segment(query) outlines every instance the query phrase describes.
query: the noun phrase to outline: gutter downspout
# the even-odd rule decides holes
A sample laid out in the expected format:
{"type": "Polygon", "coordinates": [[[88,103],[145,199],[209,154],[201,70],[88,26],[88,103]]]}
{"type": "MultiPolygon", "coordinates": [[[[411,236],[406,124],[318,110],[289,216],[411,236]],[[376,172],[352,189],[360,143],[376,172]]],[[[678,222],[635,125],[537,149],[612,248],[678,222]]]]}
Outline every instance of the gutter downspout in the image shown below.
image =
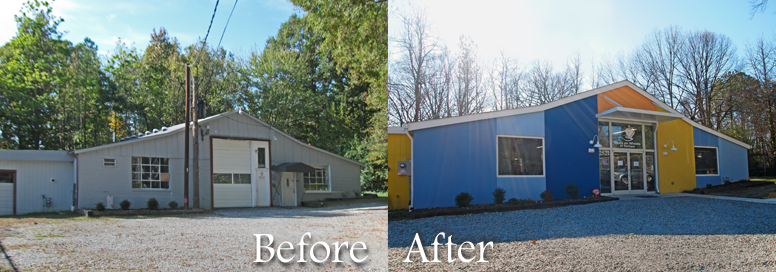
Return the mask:
{"type": "Polygon", "coordinates": [[[414,140],[412,136],[410,135],[408,125],[406,125],[406,124],[402,126],[411,143],[411,158],[410,165],[411,169],[410,174],[410,203],[409,208],[410,210],[414,210],[414,193],[415,191],[413,187],[414,187],[414,155],[415,157],[414,148],[414,140]]]}
{"type": "Polygon", "coordinates": [[[659,182],[659,171],[658,160],[661,154],[657,154],[659,153],[658,148],[659,146],[657,137],[657,133],[659,126],[659,122],[657,122],[655,127],[653,144],[655,145],[655,179],[656,193],[660,195],[659,182]]]}
{"type": "Polygon", "coordinates": [[[74,157],[73,166],[73,178],[74,178],[73,182],[74,186],[73,197],[71,207],[71,211],[75,211],[78,205],[78,158],[77,154],[73,151],[72,151],[68,154],[74,157]]]}

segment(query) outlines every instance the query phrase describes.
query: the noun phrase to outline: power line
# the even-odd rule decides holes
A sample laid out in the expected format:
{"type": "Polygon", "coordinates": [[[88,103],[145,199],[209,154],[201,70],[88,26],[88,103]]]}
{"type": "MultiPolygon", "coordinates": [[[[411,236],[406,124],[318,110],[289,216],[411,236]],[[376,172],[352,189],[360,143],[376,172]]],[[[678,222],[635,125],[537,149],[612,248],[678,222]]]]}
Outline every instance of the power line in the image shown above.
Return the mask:
{"type": "Polygon", "coordinates": [[[215,49],[220,48],[220,45],[223,38],[226,30],[228,26],[230,19],[238,1],[239,0],[235,0],[235,2],[232,10],[231,11],[227,21],[225,27],[223,31],[217,47],[215,49]]]}
{"type": "Polygon", "coordinates": [[[200,57],[202,52],[202,51],[206,45],[207,39],[212,26],[213,21],[216,14],[217,8],[220,1],[221,0],[217,0],[214,9],[213,14],[212,14],[210,23],[202,46],[199,53],[198,53],[197,57],[192,65],[196,63],[200,57]]]}

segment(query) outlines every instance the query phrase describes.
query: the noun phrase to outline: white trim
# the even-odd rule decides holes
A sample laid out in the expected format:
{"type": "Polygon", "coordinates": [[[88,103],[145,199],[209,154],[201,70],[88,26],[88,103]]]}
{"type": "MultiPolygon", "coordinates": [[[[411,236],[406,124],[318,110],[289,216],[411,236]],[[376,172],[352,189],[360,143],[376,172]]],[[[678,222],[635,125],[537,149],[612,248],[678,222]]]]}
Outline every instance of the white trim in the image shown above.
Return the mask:
{"type": "Polygon", "coordinates": [[[303,186],[302,186],[305,193],[315,192],[328,193],[333,192],[332,188],[331,175],[331,165],[323,164],[308,164],[317,170],[319,169],[323,170],[324,168],[326,172],[327,184],[327,190],[312,190],[308,191],[304,186],[304,181],[305,175],[310,173],[302,173],[302,180],[303,186]]]}
{"type": "MultiPolygon", "coordinates": [[[[622,87],[627,86],[648,99],[661,108],[675,114],[681,114],[666,104],[629,81],[624,80],[609,85],[590,90],[571,96],[544,104],[530,107],[475,114],[444,118],[405,124],[411,131],[435,127],[482,120],[523,114],[537,112],[547,110],[559,106],[622,87]]],[[[690,119],[682,115],[682,119],[693,126],[751,150],[751,146],[714,130],[701,125],[690,120],[690,119]]]]}
{"type": "Polygon", "coordinates": [[[497,178],[542,178],[546,177],[546,152],[545,137],[535,136],[510,135],[503,134],[496,134],[496,168],[497,178]],[[510,138],[518,138],[537,139],[541,139],[542,143],[542,175],[499,175],[499,158],[498,139],[499,137],[510,138]]]}
{"type": "MultiPolygon", "coordinates": [[[[695,154],[695,148],[702,148],[715,149],[716,154],[717,174],[696,174],[696,176],[720,176],[719,154],[718,147],[710,146],[694,146],[693,155],[694,160],[696,159],[695,154]]],[[[697,164],[694,164],[696,169],[693,170],[697,170],[697,164]]]]}
{"type": "Polygon", "coordinates": [[[603,97],[615,104],[619,107],[623,107],[623,106],[612,99],[608,97],[607,96],[602,94],[602,98],[603,97]]]}
{"type": "Polygon", "coordinates": [[[404,134],[404,128],[400,127],[388,127],[388,134],[404,134]]]}
{"type": "Polygon", "coordinates": [[[678,114],[661,112],[630,108],[619,107],[615,107],[606,111],[596,114],[596,118],[606,118],[626,120],[635,120],[643,122],[660,123],[674,120],[683,118],[685,116],[678,114]],[[643,120],[633,119],[614,117],[606,117],[610,114],[616,112],[634,113],[638,114],[651,115],[667,117],[673,118],[673,119],[661,121],[659,120],[643,120]]]}

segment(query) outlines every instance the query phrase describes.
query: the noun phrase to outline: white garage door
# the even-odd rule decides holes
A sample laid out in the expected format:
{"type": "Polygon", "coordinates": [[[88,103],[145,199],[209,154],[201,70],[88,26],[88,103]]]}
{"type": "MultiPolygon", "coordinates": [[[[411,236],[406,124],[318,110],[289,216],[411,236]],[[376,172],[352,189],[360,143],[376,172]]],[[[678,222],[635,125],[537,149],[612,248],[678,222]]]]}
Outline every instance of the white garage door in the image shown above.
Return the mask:
{"type": "Polygon", "coordinates": [[[238,207],[252,207],[251,162],[250,141],[213,139],[213,199],[215,208],[238,207]]]}
{"type": "Polygon", "coordinates": [[[14,190],[15,172],[9,171],[0,171],[0,215],[9,215],[14,214],[14,190]]]}

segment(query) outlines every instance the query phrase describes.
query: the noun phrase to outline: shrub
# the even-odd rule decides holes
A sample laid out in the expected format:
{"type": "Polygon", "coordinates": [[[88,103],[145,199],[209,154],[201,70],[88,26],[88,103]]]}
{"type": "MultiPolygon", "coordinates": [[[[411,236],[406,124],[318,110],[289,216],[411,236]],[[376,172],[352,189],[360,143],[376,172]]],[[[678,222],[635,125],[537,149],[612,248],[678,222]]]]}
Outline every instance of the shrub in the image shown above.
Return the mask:
{"type": "Polygon", "coordinates": [[[96,205],[95,210],[99,211],[103,211],[105,210],[105,206],[104,205],[102,202],[98,202],[96,205]]]}
{"type": "Polygon", "coordinates": [[[131,203],[127,200],[126,199],[121,202],[120,201],[120,206],[122,210],[128,210],[130,207],[131,203]]]}
{"type": "Polygon", "coordinates": [[[152,197],[147,201],[147,205],[148,209],[152,210],[156,210],[159,208],[159,204],[157,200],[156,199],[152,197]]]}
{"type": "Polygon", "coordinates": [[[728,185],[726,184],[731,184],[731,181],[730,180],[726,180],[725,179],[724,184],[728,185]]]}
{"type": "Polygon", "coordinates": [[[517,205],[518,203],[518,199],[514,198],[510,198],[507,202],[508,204],[513,205],[517,205]]]}
{"type": "Polygon", "coordinates": [[[175,209],[179,206],[177,202],[173,200],[174,201],[170,201],[168,204],[168,205],[171,209],[175,209]]]}
{"type": "Polygon", "coordinates": [[[570,183],[565,187],[565,191],[568,196],[573,199],[575,199],[579,197],[579,187],[572,183],[570,183]]]}
{"type": "Polygon", "coordinates": [[[540,194],[540,198],[541,197],[543,201],[547,202],[548,201],[552,201],[553,199],[552,193],[550,191],[546,190],[544,192],[540,194]]]}
{"type": "Polygon", "coordinates": [[[462,192],[455,197],[456,206],[461,207],[468,207],[473,199],[473,197],[467,192],[462,192]]]}
{"type": "Polygon", "coordinates": [[[505,198],[505,190],[499,187],[498,187],[494,190],[493,194],[494,198],[494,204],[501,204],[504,202],[505,198]]]}
{"type": "Polygon", "coordinates": [[[711,189],[712,188],[712,184],[706,184],[706,188],[711,189]]]}

